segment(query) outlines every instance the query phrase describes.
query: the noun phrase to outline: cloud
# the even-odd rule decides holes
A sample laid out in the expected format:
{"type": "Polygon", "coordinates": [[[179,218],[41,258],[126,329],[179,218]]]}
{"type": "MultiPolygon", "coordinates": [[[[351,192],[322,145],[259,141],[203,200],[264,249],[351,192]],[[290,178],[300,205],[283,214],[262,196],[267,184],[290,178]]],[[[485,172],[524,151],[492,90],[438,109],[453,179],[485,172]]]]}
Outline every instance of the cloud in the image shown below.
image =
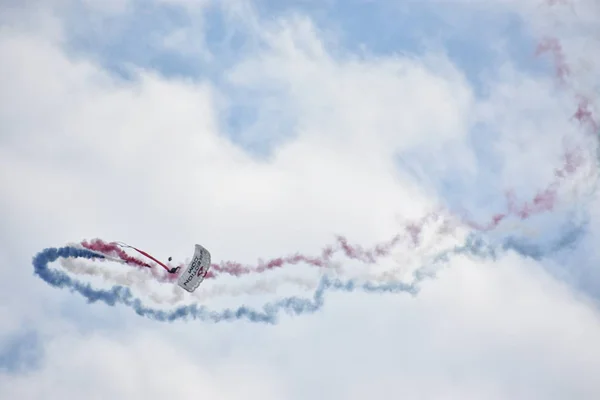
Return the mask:
{"type": "MultiPolygon", "coordinates": [[[[302,318],[283,317],[278,327],[186,324],[158,325],[120,308],[86,304],[74,295],[50,289],[31,274],[31,257],[40,249],[95,236],[134,243],[160,257],[187,258],[194,242],[204,243],[217,259],[248,262],[295,253],[317,254],[340,233],[365,247],[389,239],[403,228],[398,218],[418,219],[439,205],[464,206],[485,220],[506,207],[504,189],[514,187],[522,200],[551,183],[555,169],[561,166],[564,137],[578,145],[592,144],[569,118],[578,100],[557,87],[555,77],[541,76],[510,60],[485,74],[485,95],[473,87],[472,80],[443,49],[427,49],[421,53],[357,53],[345,48],[305,10],[263,19],[255,4],[238,2],[225,8],[234,23],[226,29],[249,34],[244,51],[220,65],[218,54],[211,50],[212,74],[174,77],[144,63],[131,63],[128,80],[118,76],[98,54],[73,52],[66,8],[20,9],[25,22],[4,24],[0,36],[0,128],[0,170],[0,201],[2,269],[13,278],[1,282],[2,338],[16,337],[25,324],[40,337],[40,363],[26,373],[0,374],[0,398],[76,398],[93,393],[99,397],[155,398],[173,395],[179,398],[346,398],[388,395],[400,386],[408,397],[547,398],[594,398],[600,389],[588,372],[596,370],[598,325],[595,307],[572,287],[549,278],[546,271],[558,260],[531,260],[511,252],[495,263],[457,257],[433,280],[426,281],[418,297],[329,294],[323,312],[302,318]],[[45,26],[30,21],[53,21],[45,26]]],[[[106,12],[126,26],[133,6],[115,2],[106,12]]],[[[562,211],[545,215],[547,226],[559,226],[574,203],[567,203],[562,211]]],[[[185,34],[172,51],[184,55],[189,48],[185,34]]],[[[592,264],[594,252],[580,261],[592,264]]],[[[203,33],[205,18],[194,28],[203,33]]],[[[594,243],[594,228],[585,239],[594,243]]],[[[577,39],[575,23],[569,37],[577,39]]],[[[578,176],[584,188],[590,181],[578,176]]]]}
{"type": "Polygon", "coordinates": [[[472,396],[482,398],[589,398],[597,392],[598,386],[588,373],[598,367],[598,346],[593,345],[599,327],[595,312],[584,303],[575,300],[567,289],[551,279],[536,265],[512,255],[499,264],[459,261],[433,285],[426,286],[417,300],[409,297],[330,296],[326,312],[304,319],[285,318],[280,326],[271,330],[257,329],[245,324],[219,328],[186,326],[150,327],[82,335],[69,328],[61,335],[46,342],[45,361],[42,368],[21,376],[5,378],[2,396],[40,398],[50,393],[72,399],[91,390],[99,396],[158,398],[170,392],[181,398],[194,398],[200,392],[211,398],[282,398],[299,399],[308,396],[344,398],[361,397],[368,393],[384,397],[400,384],[407,396],[433,398],[472,396]]]}
{"type": "Polygon", "coordinates": [[[129,0],[112,0],[104,1],[100,2],[92,0],[84,0],[83,4],[93,12],[98,12],[105,13],[109,15],[117,15],[122,14],[128,11],[132,5],[133,1],[129,0]]]}
{"type": "Polygon", "coordinates": [[[34,372],[32,376],[2,377],[2,397],[41,398],[60,396],[67,399],[88,396],[94,398],[117,397],[158,399],[173,396],[184,399],[197,397],[199,393],[208,398],[232,399],[247,396],[254,398],[277,398],[277,385],[263,383],[271,376],[271,371],[262,371],[255,366],[251,369],[243,365],[214,365],[209,369],[200,368],[194,365],[195,361],[193,355],[183,349],[176,349],[162,338],[152,334],[144,334],[135,337],[119,338],[94,335],[84,337],[73,332],[68,338],[56,338],[47,343],[47,360],[43,368],[34,372]],[[232,379],[236,381],[235,385],[230,384],[232,379]]]}

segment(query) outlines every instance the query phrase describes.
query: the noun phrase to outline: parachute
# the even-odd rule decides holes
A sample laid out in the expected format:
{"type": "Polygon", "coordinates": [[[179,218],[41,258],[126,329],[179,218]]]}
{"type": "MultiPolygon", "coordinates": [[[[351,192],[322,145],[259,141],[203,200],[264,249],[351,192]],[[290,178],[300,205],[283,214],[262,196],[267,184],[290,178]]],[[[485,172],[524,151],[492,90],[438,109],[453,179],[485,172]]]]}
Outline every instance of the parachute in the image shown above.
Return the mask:
{"type": "Polygon", "coordinates": [[[179,286],[190,293],[197,289],[204,279],[209,269],[211,262],[211,256],[209,251],[199,244],[196,244],[194,255],[186,270],[180,275],[177,282],[179,286]]]}
{"type": "MultiPolygon", "coordinates": [[[[152,264],[133,257],[126,253],[122,248],[129,248],[145,256],[159,265],[171,274],[176,274],[184,266],[171,267],[160,261],[148,253],[135,247],[122,242],[113,242],[107,243],[100,240],[95,240],[91,242],[83,242],[80,246],[106,259],[126,264],[142,267],[153,268],[152,264]]],[[[209,251],[199,244],[196,243],[193,258],[187,266],[179,276],[177,282],[178,286],[191,293],[195,291],[206,277],[211,264],[211,255],[209,251]]],[[[172,261],[171,256],[168,261],[172,261]]]]}

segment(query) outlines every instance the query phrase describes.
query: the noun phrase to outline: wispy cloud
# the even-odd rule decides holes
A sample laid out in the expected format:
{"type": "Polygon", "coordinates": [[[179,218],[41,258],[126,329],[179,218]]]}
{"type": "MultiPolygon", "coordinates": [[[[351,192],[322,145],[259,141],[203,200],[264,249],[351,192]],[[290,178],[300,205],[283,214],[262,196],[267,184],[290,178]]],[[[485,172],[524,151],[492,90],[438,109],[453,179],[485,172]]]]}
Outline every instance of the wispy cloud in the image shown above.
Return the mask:
{"type": "MultiPolygon", "coordinates": [[[[555,3],[531,1],[383,2],[152,1],[0,3],[0,54],[0,171],[0,258],[5,278],[0,283],[0,361],[9,372],[0,372],[0,398],[80,398],[91,393],[112,398],[344,398],[391,395],[400,386],[407,397],[545,398],[596,398],[600,388],[589,371],[598,370],[597,307],[590,299],[597,297],[597,213],[596,209],[598,96],[597,5],[592,1],[555,3]],[[318,254],[339,235],[367,249],[400,233],[422,233],[420,243],[408,241],[374,266],[336,258],[338,268],[385,284],[387,267],[399,275],[429,261],[442,249],[463,249],[469,233],[505,251],[490,259],[458,250],[414,296],[331,293],[319,312],[298,319],[281,313],[278,325],[176,323],[159,325],[122,308],[88,303],[71,293],[51,289],[32,274],[31,258],[40,250],[91,237],[123,240],[150,249],[159,258],[185,259],[196,241],[210,249],[216,262],[232,260],[246,265],[295,254],[318,254]],[[454,225],[435,233],[406,224],[441,208],[454,225]],[[33,341],[21,340],[24,326],[31,327],[33,341]]],[[[294,273],[207,280],[202,304],[210,309],[252,307],[290,295],[309,300],[320,277],[299,264],[294,273]]],[[[71,267],[67,272],[96,284],[91,270],[71,267]]],[[[156,282],[157,290],[146,297],[170,295],[169,288],[156,282]]]]}

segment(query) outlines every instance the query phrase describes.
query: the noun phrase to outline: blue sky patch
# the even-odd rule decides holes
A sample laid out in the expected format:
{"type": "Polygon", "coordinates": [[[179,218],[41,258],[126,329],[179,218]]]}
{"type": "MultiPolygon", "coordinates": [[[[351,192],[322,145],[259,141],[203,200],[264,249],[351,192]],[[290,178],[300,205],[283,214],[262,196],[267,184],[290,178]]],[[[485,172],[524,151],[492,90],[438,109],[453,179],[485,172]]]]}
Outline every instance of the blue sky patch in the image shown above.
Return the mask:
{"type": "Polygon", "coordinates": [[[43,353],[43,347],[38,333],[32,330],[28,331],[16,333],[1,341],[0,342],[0,371],[11,373],[21,373],[27,370],[33,369],[39,366],[43,353]]]}

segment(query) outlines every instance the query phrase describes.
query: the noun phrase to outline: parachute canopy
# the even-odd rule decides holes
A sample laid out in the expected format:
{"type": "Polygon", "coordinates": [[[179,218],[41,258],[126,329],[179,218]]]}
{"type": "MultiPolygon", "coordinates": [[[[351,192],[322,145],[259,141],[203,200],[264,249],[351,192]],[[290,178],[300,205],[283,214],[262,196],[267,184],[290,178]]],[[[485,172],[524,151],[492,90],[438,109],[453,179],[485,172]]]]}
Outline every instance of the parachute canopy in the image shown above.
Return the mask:
{"type": "MultiPolygon", "coordinates": [[[[146,252],[135,247],[122,242],[113,242],[107,243],[97,239],[90,243],[83,241],[80,246],[106,259],[126,264],[142,267],[153,268],[151,263],[136,258],[131,256],[121,249],[123,247],[130,248],[150,259],[159,265],[171,274],[177,274],[181,267],[171,267],[165,264],[146,252]]],[[[194,254],[192,259],[188,265],[181,273],[178,278],[177,284],[190,293],[197,289],[206,276],[211,264],[211,256],[209,251],[199,244],[196,244],[194,254]]],[[[171,256],[168,261],[171,261],[171,256]]]]}
{"type": "Polygon", "coordinates": [[[197,289],[198,287],[204,279],[207,273],[211,263],[211,256],[209,251],[199,244],[196,244],[193,258],[186,269],[181,274],[178,279],[178,285],[190,293],[197,289]]]}

